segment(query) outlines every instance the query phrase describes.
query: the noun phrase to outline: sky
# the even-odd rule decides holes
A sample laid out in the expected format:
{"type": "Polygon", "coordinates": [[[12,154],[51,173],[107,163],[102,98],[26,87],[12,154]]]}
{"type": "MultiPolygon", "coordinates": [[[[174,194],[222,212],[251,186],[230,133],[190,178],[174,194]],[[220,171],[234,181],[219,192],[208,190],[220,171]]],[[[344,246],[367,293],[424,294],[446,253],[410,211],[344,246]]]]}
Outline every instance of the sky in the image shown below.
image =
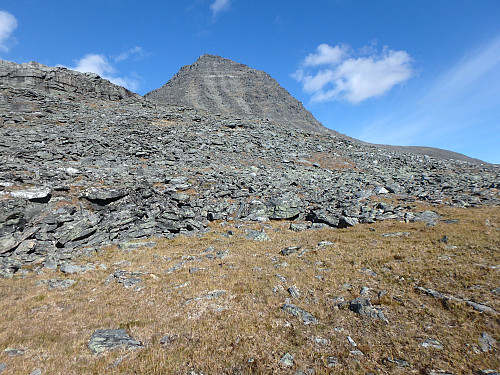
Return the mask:
{"type": "Polygon", "coordinates": [[[62,66],[81,71],[90,71],[142,95],[165,84],[183,65],[191,64],[203,53],[215,54],[267,72],[306,107],[324,126],[370,143],[435,147],[455,151],[487,162],[500,164],[500,0],[325,0],[185,0],[179,1],[87,0],[83,2],[60,0],[0,0],[0,59],[21,63],[35,61],[51,66],[62,66]]]}

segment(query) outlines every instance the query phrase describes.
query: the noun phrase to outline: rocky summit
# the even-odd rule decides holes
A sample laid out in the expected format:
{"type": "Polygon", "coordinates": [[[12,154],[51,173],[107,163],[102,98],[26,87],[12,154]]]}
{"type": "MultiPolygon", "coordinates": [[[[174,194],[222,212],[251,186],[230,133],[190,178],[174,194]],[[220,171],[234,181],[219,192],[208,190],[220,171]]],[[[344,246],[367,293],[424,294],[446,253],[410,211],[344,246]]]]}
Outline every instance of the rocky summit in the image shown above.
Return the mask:
{"type": "Polygon", "coordinates": [[[55,267],[82,253],[91,253],[109,244],[125,245],[132,240],[153,237],[169,237],[206,231],[210,220],[260,222],[271,220],[291,220],[291,229],[341,228],[383,220],[422,221],[432,225],[441,218],[432,212],[414,212],[407,204],[417,201],[462,207],[500,204],[499,166],[452,160],[441,160],[364,144],[335,133],[321,131],[321,125],[294,99],[266,74],[215,56],[203,55],[195,64],[183,68],[167,85],[142,97],[92,74],[82,74],[62,68],[50,68],[37,63],[19,64],[2,61],[0,67],[0,274],[8,278],[28,265],[50,264],[55,267]],[[237,87],[227,86],[224,76],[240,76],[237,87]],[[265,107],[261,99],[269,96],[279,105],[265,107]]]}
{"type": "Polygon", "coordinates": [[[189,106],[228,116],[250,119],[268,119],[276,124],[297,129],[322,133],[329,131],[308,112],[299,101],[294,98],[268,74],[239,63],[217,56],[205,54],[192,64],[184,67],[163,86],[146,94],[145,98],[155,100],[163,103],[189,106]]]}

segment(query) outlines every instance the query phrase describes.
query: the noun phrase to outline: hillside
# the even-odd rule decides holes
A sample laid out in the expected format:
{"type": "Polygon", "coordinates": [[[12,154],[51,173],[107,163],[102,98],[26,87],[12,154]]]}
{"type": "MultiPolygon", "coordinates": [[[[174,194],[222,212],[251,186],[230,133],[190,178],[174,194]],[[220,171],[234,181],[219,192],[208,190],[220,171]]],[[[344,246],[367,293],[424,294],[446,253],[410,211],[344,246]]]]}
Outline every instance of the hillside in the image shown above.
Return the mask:
{"type": "Polygon", "coordinates": [[[366,144],[332,132],[317,132],[268,118],[235,116],[141,97],[98,77],[41,65],[0,62],[0,212],[0,371],[19,373],[129,373],[289,373],[293,370],[305,373],[472,373],[498,367],[498,295],[500,170],[498,166],[432,158],[366,144]],[[124,349],[107,353],[99,342],[124,349]]]}

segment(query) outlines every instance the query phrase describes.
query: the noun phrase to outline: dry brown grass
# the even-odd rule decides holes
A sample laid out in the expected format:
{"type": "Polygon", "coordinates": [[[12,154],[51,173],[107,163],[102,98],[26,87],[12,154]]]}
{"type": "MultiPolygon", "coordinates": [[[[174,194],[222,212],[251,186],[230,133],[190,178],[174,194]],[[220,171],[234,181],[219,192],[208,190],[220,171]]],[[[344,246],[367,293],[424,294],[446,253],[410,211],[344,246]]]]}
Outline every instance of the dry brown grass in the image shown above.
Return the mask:
{"type": "Polygon", "coordinates": [[[324,229],[296,233],[287,230],[288,222],[275,222],[264,228],[273,241],[260,243],[245,239],[243,229],[217,224],[205,236],[158,240],[158,246],[126,252],[113,247],[90,258],[79,259],[78,263],[105,264],[108,268],[71,276],[79,282],[66,290],[52,290],[34,284],[40,279],[67,278],[57,270],[0,281],[0,351],[8,347],[27,350],[23,356],[10,357],[0,352],[0,361],[8,366],[8,373],[25,374],[40,367],[44,374],[187,374],[192,370],[202,374],[244,373],[294,373],[280,365],[279,360],[287,351],[295,357],[295,370],[314,368],[316,373],[363,374],[370,372],[386,374],[425,373],[431,369],[447,370],[459,374],[471,374],[485,368],[500,369],[498,350],[484,353],[479,350],[478,339],[483,331],[500,340],[499,315],[478,312],[464,304],[444,303],[414,290],[419,286],[487,304],[500,312],[500,299],[490,291],[499,287],[499,268],[491,267],[500,264],[500,212],[499,208],[460,209],[437,207],[445,219],[460,219],[458,224],[439,223],[433,228],[419,223],[380,222],[372,225],[360,225],[346,230],[324,229]],[[87,348],[90,336],[98,328],[126,328],[132,337],[143,342],[144,349],[129,352],[117,351],[93,357],[87,348]],[[369,286],[371,302],[382,308],[390,324],[357,315],[347,309],[333,309],[333,297],[342,296],[347,300],[357,297],[362,286],[369,286]],[[302,295],[291,302],[310,312],[319,320],[319,324],[307,326],[279,309],[289,296],[285,290],[294,284],[302,295]],[[103,284],[105,278],[117,268],[133,271],[144,271],[142,290],[126,289],[119,283],[103,284]],[[189,260],[203,257],[207,246],[230,253],[223,259],[189,260]],[[309,250],[302,255],[280,256],[279,249],[297,244],[309,250]],[[427,338],[437,339],[445,347],[441,350],[425,348],[419,345],[427,338]],[[217,289],[225,290],[226,294],[218,298],[188,301],[217,289]],[[364,353],[362,357],[352,355],[347,336],[353,338],[364,353]],[[387,357],[405,359],[411,364],[411,368],[402,368],[386,361],[387,357]],[[167,347],[159,344],[165,334],[177,335],[177,339],[167,347]],[[410,232],[409,237],[381,237],[382,232],[410,232]],[[182,260],[187,260],[182,269],[169,274],[164,271],[182,260]],[[325,366],[329,355],[338,358],[340,364],[333,368],[325,366]],[[327,338],[329,345],[321,346],[312,341],[314,337],[327,338]],[[359,272],[364,266],[378,273],[375,277],[359,272]],[[333,246],[317,247],[318,241],[333,241],[333,246]],[[445,234],[452,248],[438,241],[445,234]],[[273,287],[281,284],[285,289],[274,294],[273,287]],[[125,358],[116,367],[109,367],[126,353],[125,358]],[[223,236],[229,229],[235,232],[231,238],[223,236]],[[382,289],[388,292],[380,300],[377,295],[382,289]],[[190,274],[190,266],[204,269],[190,274]],[[276,273],[286,278],[286,283],[279,282],[276,273]],[[128,266],[115,266],[122,261],[131,262],[128,266]],[[353,287],[348,290],[342,287],[347,283],[353,287]]]}

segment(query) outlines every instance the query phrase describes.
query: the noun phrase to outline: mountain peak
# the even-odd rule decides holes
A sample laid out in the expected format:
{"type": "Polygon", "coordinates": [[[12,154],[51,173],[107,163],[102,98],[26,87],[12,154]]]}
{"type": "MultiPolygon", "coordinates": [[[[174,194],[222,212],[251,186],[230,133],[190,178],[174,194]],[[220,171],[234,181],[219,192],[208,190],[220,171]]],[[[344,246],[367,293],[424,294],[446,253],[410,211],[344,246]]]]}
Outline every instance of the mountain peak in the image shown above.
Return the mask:
{"type": "Polygon", "coordinates": [[[193,64],[184,66],[163,86],[146,94],[145,97],[164,103],[189,106],[235,117],[268,119],[280,125],[310,131],[321,133],[328,132],[299,101],[294,98],[268,74],[262,71],[251,68],[246,65],[215,55],[203,54],[193,64]]]}

